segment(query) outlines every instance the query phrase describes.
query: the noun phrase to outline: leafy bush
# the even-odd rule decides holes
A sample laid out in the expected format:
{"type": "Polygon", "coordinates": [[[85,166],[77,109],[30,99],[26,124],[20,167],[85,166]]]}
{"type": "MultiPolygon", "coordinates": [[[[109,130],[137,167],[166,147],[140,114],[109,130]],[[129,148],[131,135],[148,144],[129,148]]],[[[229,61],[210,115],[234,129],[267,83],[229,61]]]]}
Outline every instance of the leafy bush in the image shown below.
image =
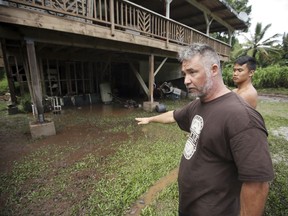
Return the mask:
{"type": "MultiPolygon", "coordinates": [[[[255,88],[288,88],[288,67],[286,66],[273,65],[265,68],[257,68],[257,69],[253,77],[252,81],[255,88]]],[[[224,83],[228,86],[234,86],[233,79],[232,81],[233,71],[233,66],[229,65],[227,65],[223,70],[222,74],[223,76],[224,83]]]]}
{"type": "Polygon", "coordinates": [[[28,93],[24,94],[24,95],[20,97],[19,102],[20,106],[20,110],[24,112],[32,112],[31,101],[31,97],[29,93],[28,93]]]}
{"type": "Polygon", "coordinates": [[[223,71],[222,69],[222,74],[223,80],[225,84],[225,85],[230,86],[234,86],[234,83],[232,78],[233,74],[233,66],[231,65],[224,67],[223,71]]]}
{"type": "Polygon", "coordinates": [[[258,68],[253,78],[253,85],[257,88],[277,88],[279,87],[288,88],[288,67],[286,66],[273,65],[265,68],[258,68]]]}
{"type": "Polygon", "coordinates": [[[9,92],[8,82],[6,76],[5,72],[3,71],[5,70],[0,70],[0,95],[2,95],[8,92],[9,92]]]}

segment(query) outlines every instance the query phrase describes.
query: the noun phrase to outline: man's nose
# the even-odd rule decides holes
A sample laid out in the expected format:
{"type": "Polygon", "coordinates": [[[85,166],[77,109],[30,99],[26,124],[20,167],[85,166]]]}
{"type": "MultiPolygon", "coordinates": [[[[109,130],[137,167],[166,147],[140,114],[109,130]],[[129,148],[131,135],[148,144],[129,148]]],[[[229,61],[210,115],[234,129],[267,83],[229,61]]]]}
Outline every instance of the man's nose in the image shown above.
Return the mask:
{"type": "Polygon", "coordinates": [[[186,75],[184,78],[184,84],[186,85],[190,83],[191,83],[191,78],[190,80],[189,76],[186,75]]]}

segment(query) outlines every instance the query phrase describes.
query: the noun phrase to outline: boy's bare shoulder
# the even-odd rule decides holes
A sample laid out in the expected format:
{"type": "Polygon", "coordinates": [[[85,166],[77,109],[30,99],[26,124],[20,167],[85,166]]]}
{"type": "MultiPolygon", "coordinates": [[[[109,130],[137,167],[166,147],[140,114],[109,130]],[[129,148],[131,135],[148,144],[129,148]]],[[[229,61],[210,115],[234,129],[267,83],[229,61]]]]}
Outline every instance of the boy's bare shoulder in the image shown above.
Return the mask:
{"type": "Polygon", "coordinates": [[[238,94],[255,109],[257,106],[258,94],[255,88],[253,87],[254,88],[250,88],[245,91],[244,91],[238,94]]]}
{"type": "Polygon", "coordinates": [[[258,95],[257,91],[252,85],[243,89],[238,89],[238,88],[231,90],[236,93],[245,100],[248,104],[254,108],[256,108],[257,105],[258,95]]]}

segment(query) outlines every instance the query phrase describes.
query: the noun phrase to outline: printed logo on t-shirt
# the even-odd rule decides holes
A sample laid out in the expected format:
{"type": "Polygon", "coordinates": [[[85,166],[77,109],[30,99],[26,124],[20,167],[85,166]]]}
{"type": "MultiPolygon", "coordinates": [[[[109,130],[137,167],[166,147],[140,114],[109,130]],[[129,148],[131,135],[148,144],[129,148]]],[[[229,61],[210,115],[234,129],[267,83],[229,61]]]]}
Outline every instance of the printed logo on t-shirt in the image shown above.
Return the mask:
{"type": "Polygon", "coordinates": [[[202,117],[198,115],[195,115],[192,121],[190,128],[190,135],[187,141],[186,142],[185,147],[183,153],[184,157],[188,160],[191,159],[196,150],[200,134],[203,127],[204,122],[202,117]]]}

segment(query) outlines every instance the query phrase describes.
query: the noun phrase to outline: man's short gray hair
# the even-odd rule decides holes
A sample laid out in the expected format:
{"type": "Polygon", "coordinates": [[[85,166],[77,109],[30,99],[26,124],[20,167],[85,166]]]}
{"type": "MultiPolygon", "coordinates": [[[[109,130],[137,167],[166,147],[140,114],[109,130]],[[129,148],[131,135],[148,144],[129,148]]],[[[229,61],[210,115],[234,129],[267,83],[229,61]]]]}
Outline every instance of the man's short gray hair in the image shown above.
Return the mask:
{"type": "Polygon", "coordinates": [[[213,64],[217,64],[221,72],[220,61],[219,56],[213,48],[206,44],[196,43],[194,43],[182,49],[178,54],[178,60],[181,62],[185,61],[183,60],[188,60],[192,58],[197,55],[200,55],[203,62],[205,68],[206,68],[206,72],[208,72],[207,70],[209,70],[213,64]]]}

